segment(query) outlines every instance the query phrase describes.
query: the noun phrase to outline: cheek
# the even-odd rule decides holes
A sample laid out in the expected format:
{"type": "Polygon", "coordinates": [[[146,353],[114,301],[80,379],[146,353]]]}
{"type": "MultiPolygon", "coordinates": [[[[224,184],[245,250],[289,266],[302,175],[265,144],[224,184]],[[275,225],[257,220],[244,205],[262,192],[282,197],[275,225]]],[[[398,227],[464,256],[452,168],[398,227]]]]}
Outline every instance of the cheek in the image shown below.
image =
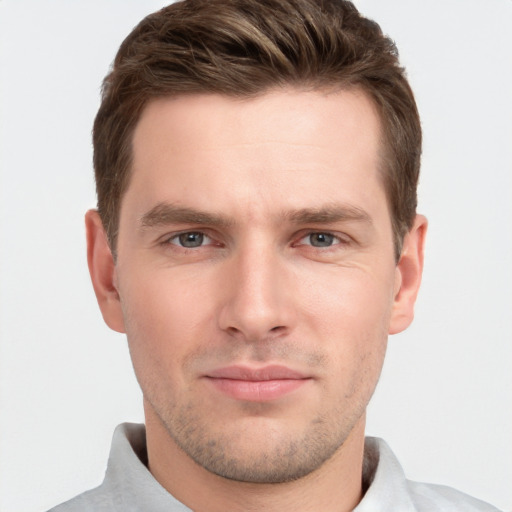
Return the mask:
{"type": "Polygon", "coordinates": [[[305,319],[303,328],[308,329],[304,336],[316,339],[317,347],[328,355],[335,380],[330,384],[335,387],[339,386],[344,388],[346,397],[356,394],[370,398],[381,371],[387,343],[388,329],[393,301],[392,276],[377,278],[358,269],[339,269],[330,279],[323,279],[329,286],[313,286],[313,282],[305,283],[304,289],[307,297],[307,307],[303,312],[305,319]]]}
{"type": "Polygon", "coordinates": [[[180,374],[177,370],[181,365],[188,352],[205,336],[199,333],[211,317],[209,307],[204,298],[209,296],[188,280],[180,280],[161,271],[157,276],[148,273],[137,279],[123,281],[124,286],[120,291],[121,300],[128,342],[135,371],[140,382],[153,375],[158,375],[160,379],[178,379],[180,374]]]}
{"type": "Polygon", "coordinates": [[[332,339],[343,338],[349,336],[366,340],[370,343],[373,337],[380,338],[387,335],[387,329],[390,319],[393,302],[393,281],[394,273],[378,275],[365,271],[365,269],[353,267],[354,268],[335,268],[319,278],[318,274],[301,276],[301,299],[303,310],[318,332],[325,332],[332,339]]]}
{"type": "Polygon", "coordinates": [[[187,332],[192,330],[206,317],[210,314],[210,307],[208,303],[208,298],[211,294],[206,291],[205,280],[200,280],[192,273],[184,275],[170,270],[158,270],[141,273],[135,278],[131,278],[124,281],[124,286],[120,291],[124,313],[133,329],[152,335],[151,343],[160,341],[175,342],[179,339],[178,333],[182,335],[187,332]]]}

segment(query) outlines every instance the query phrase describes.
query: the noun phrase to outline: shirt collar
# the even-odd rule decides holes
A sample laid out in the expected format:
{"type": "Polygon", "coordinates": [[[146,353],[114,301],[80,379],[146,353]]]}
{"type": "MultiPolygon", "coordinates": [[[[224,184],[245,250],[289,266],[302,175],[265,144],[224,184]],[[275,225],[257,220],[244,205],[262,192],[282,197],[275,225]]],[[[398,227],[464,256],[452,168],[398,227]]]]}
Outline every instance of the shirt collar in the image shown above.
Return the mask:
{"type": "MultiPolygon", "coordinates": [[[[147,468],[146,435],[144,425],[125,423],[118,426],[115,430],[105,478],[102,486],[120,510],[151,510],[155,512],[190,512],[190,509],[177,500],[156,481],[147,468]]],[[[398,510],[405,512],[416,510],[409,493],[404,473],[398,461],[387,444],[380,438],[367,437],[365,441],[365,449],[363,471],[363,483],[366,491],[362,500],[353,512],[374,512],[378,510],[384,512],[394,512],[398,510]]]]}

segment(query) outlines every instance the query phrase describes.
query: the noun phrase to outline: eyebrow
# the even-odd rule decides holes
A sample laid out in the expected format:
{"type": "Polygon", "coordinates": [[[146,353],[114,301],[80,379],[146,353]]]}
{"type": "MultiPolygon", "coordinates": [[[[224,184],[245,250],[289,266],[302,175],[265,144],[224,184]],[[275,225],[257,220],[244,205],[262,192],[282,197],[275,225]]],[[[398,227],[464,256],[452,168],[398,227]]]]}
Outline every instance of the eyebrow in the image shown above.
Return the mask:
{"type": "Polygon", "coordinates": [[[143,228],[150,228],[154,227],[181,223],[186,224],[209,225],[223,227],[228,227],[234,223],[231,220],[221,215],[201,211],[187,207],[183,207],[164,202],[158,204],[142,216],[140,220],[140,226],[143,228]]]}
{"type": "Polygon", "coordinates": [[[343,221],[357,221],[372,224],[372,219],[366,211],[358,207],[350,205],[345,205],[333,204],[323,206],[319,208],[307,208],[290,211],[284,214],[285,219],[295,224],[300,224],[333,223],[343,221]]]}
{"type": "MultiPolygon", "coordinates": [[[[165,202],[161,202],[144,214],[140,219],[140,228],[149,228],[182,223],[226,228],[234,225],[235,221],[222,215],[180,206],[165,202]]],[[[361,208],[350,205],[329,204],[318,208],[305,208],[287,211],[278,216],[282,220],[295,224],[325,224],[343,221],[357,221],[372,224],[372,220],[369,214],[361,208]]]]}

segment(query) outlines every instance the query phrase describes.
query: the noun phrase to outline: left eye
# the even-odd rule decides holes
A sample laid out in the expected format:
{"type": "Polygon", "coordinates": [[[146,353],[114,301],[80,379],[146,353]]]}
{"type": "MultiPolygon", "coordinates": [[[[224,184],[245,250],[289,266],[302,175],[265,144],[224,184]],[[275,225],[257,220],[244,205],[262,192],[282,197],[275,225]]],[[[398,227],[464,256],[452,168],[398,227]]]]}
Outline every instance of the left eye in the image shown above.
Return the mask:
{"type": "Polygon", "coordinates": [[[187,232],[177,235],[173,236],[169,241],[169,243],[180,246],[186,248],[196,248],[210,242],[210,238],[201,232],[187,232]]]}
{"type": "Polygon", "coordinates": [[[339,243],[339,239],[334,235],[330,233],[318,232],[314,232],[316,233],[311,233],[306,236],[302,238],[301,242],[314,247],[323,248],[332,246],[339,243]]]}

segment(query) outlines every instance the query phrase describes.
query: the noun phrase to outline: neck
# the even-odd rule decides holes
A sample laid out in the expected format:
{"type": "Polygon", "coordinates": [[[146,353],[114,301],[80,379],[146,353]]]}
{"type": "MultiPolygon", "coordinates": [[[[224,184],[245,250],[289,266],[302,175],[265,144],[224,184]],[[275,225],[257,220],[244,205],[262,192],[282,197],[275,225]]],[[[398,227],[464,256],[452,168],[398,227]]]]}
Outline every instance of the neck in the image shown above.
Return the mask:
{"type": "Polygon", "coordinates": [[[156,415],[146,407],[146,425],[149,468],[156,480],[178,500],[196,512],[223,512],[228,509],[242,512],[261,511],[271,512],[286,510],[301,512],[321,510],[327,512],[333,511],[340,512],[353,510],[362,497],[362,468],[363,460],[365,415],[360,418],[343,444],[331,458],[315,471],[295,481],[275,484],[246,483],[227,479],[214,474],[197,464],[175,444],[156,415]]]}

